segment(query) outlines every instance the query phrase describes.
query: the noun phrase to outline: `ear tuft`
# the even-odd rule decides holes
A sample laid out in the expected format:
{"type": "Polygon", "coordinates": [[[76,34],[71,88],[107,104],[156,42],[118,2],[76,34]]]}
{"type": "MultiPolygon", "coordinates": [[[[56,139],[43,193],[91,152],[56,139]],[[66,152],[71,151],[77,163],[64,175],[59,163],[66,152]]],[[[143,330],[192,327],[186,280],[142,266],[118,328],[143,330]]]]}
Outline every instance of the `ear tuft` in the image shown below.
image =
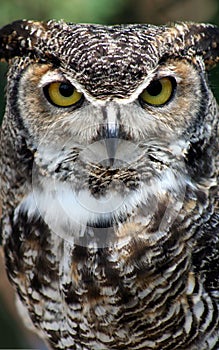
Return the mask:
{"type": "Polygon", "coordinates": [[[4,60],[7,61],[16,56],[30,55],[34,53],[34,49],[35,45],[37,39],[44,30],[45,32],[45,25],[40,22],[35,22],[23,20],[19,20],[0,28],[0,60],[4,60]]]}
{"type": "Polygon", "coordinates": [[[209,69],[216,64],[219,60],[219,27],[209,24],[184,23],[180,24],[180,23],[174,26],[181,32],[183,26],[184,29],[184,52],[190,56],[202,56],[205,63],[207,69],[209,69]],[[181,26],[181,31],[180,29],[181,26]]]}

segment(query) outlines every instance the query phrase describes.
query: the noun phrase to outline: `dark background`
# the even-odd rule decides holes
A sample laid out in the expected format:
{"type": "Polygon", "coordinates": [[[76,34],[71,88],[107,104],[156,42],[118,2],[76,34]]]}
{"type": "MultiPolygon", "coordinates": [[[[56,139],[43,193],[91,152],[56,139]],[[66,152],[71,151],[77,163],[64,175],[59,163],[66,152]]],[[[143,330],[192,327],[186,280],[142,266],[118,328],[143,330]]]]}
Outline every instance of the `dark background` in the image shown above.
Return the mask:
{"type": "MultiPolygon", "coordinates": [[[[36,20],[63,19],[70,22],[103,23],[106,24],[129,23],[145,23],[162,24],[172,21],[185,20],[199,22],[209,22],[219,25],[219,0],[61,0],[37,0],[33,1],[27,0],[0,0],[0,27],[17,19],[31,19],[36,20]]],[[[0,248],[0,349],[46,349],[46,347],[39,341],[37,337],[25,330],[16,312],[13,291],[8,283],[1,258],[2,252],[0,248]]],[[[1,62],[0,67],[0,123],[2,118],[5,104],[4,99],[5,82],[7,65],[1,62]]],[[[209,76],[211,86],[218,100],[219,100],[219,67],[210,72],[209,76]]]]}

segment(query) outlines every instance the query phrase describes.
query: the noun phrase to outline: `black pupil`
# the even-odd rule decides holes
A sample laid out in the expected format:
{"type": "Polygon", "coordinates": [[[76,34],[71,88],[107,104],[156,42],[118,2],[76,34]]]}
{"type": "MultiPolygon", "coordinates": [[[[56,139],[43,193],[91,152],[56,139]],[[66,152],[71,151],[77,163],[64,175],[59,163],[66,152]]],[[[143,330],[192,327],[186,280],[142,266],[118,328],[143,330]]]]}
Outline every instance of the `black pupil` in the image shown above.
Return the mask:
{"type": "Polygon", "coordinates": [[[148,87],[147,89],[148,93],[152,96],[157,96],[161,93],[162,89],[162,85],[159,80],[155,80],[157,81],[152,82],[148,87]]]}
{"type": "Polygon", "coordinates": [[[73,94],[74,90],[74,87],[70,84],[65,83],[61,83],[59,87],[59,91],[61,95],[65,97],[69,97],[73,94]]]}

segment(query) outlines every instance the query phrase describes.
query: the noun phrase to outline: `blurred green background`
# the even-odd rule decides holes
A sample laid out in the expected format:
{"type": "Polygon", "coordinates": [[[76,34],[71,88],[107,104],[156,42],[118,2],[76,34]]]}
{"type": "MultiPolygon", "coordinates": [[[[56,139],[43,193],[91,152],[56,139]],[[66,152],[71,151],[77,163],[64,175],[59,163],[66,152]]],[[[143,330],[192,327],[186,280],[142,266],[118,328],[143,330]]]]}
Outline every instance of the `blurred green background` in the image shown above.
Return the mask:
{"type": "MultiPolygon", "coordinates": [[[[17,19],[34,19],[38,20],[61,19],[71,22],[102,23],[106,24],[127,23],[145,23],[162,24],[170,21],[181,20],[189,20],[199,22],[211,22],[219,25],[219,0],[117,0],[37,0],[33,1],[27,0],[0,0],[0,27],[17,19]]],[[[0,349],[46,349],[46,347],[33,335],[25,331],[23,326],[16,313],[13,298],[13,292],[8,283],[4,271],[3,265],[1,260],[0,265],[0,349]]],[[[1,62],[0,67],[0,122],[3,115],[4,107],[4,94],[7,65],[1,62]]],[[[214,69],[210,74],[210,82],[217,98],[219,95],[219,69],[214,69]]],[[[0,250],[0,257],[2,252],[0,250]]]]}

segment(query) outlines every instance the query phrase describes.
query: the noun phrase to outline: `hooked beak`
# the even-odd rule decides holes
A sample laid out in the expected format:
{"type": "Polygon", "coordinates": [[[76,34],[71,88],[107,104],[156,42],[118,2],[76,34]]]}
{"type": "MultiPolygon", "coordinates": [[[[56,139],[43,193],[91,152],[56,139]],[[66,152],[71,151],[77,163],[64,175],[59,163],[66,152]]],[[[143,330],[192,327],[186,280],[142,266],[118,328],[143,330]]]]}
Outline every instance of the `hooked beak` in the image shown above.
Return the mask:
{"type": "Polygon", "coordinates": [[[119,116],[119,109],[114,106],[109,106],[104,108],[105,123],[104,124],[102,130],[102,137],[105,142],[106,149],[110,166],[113,166],[116,156],[116,154],[119,142],[120,132],[120,127],[118,122],[119,116]]]}

